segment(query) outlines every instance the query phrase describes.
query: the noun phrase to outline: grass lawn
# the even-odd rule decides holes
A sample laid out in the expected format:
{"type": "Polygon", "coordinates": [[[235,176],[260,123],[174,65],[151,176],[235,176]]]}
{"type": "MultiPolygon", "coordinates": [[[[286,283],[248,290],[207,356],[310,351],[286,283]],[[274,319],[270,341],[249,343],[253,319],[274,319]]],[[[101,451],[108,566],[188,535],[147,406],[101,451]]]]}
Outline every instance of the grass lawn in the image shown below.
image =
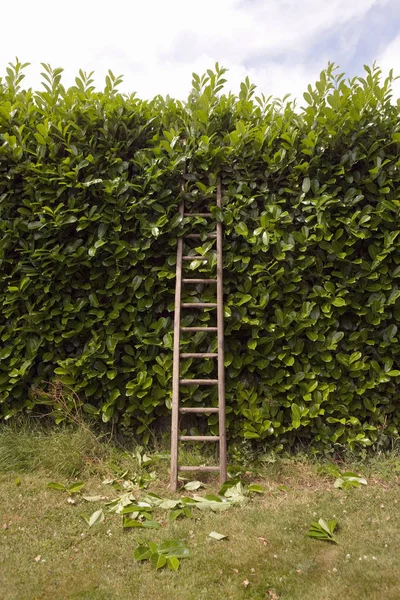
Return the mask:
{"type": "MultiPolygon", "coordinates": [[[[400,600],[400,542],[399,509],[400,459],[395,455],[358,464],[340,466],[341,471],[355,470],[368,479],[368,486],[345,490],[333,488],[334,477],[310,461],[296,459],[262,463],[256,474],[247,477],[248,482],[256,482],[265,488],[265,494],[256,494],[223,512],[193,509],[193,518],[180,518],[170,523],[168,510],[155,509],[152,517],[162,525],[160,529],[122,529],[122,515],[110,513],[104,503],[122,494],[103,480],[113,478],[122,482],[153,471],[157,474],[147,489],[134,488],[133,493],[137,499],[152,491],[165,498],[174,498],[168,489],[168,460],[161,454],[154,455],[149,465],[141,468],[133,453],[122,452],[110,444],[100,443],[84,430],[45,430],[3,426],[0,430],[0,597],[5,600],[63,599],[111,600],[115,599],[164,600],[240,599],[295,600],[400,600]],[[182,559],[178,572],[162,569],[156,571],[149,562],[136,562],[132,556],[139,540],[160,542],[173,537],[183,540],[191,550],[191,558],[182,559]],[[338,519],[337,545],[306,537],[310,524],[321,517],[338,519]],[[86,482],[82,492],[75,494],[46,488],[50,481],[71,484],[79,480],[86,482]],[[89,528],[81,515],[104,507],[105,522],[89,528]],[[212,530],[229,536],[220,542],[208,537],[212,530]],[[87,502],[82,495],[106,497],[94,502],[87,502]]],[[[203,495],[219,492],[215,479],[209,475],[206,488],[193,493],[203,495]]],[[[189,496],[194,492],[183,491],[174,497],[189,496]]],[[[184,460],[200,460],[193,453],[184,460]]]]}

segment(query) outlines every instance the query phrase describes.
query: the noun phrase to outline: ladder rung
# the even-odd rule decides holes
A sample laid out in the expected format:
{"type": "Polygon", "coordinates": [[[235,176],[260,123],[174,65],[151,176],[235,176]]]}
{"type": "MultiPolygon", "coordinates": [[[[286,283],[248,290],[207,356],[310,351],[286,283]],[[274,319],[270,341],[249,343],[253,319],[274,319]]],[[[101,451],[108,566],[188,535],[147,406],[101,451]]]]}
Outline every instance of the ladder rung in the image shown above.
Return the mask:
{"type": "Polygon", "coordinates": [[[210,408],[204,407],[181,407],[183,408],[179,408],[179,412],[183,414],[188,413],[218,413],[219,409],[214,407],[210,408]]]}
{"type": "Polygon", "coordinates": [[[184,278],[183,280],[182,278],[182,283],[186,283],[187,284],[191,283],[195,284],[206,283],[216,283],[217,281],[217,279],[202,279],[188,278],[184,278]]]}
{"type": "Polygon", "coordinates": [[[198,255],[200,256],[184,256],[183,255],[182,260],[187,261],[200,260],[205,262],[208,261],[208,258],[204,256],[198,255]]]}
{"type": "Polygon", "coordinates": [[[184,216],[191,217],[211,217],[212,215],[212,213],[192,213],[184,212],[184,216]]]}
{"type": "Polygon", "coordinates": [[[185,234],[182,236],[183,238],[198,239],[202,239],[203,237],[206,239],[216,239],[217,234],[216,233],[212,233],[208,234],[205,236],[202,235],[204,234],[191,233],[189,234],[185,234]]]}
{"type": "Polygon", "coordinates": [[[199,332],[208,331],[218,331],[218,327],[212,327],[214,326],[210,327],[181,327],[180,330],[184,332],[187,331],[195,331],[199,332]]]}
{"type": "Polygon", "coordinates": [[[178,466],[178,471],[189,472],[194,471],[215,472],[219,472],[220,468],[216,466],[178,466]]]}
{"type": "Polygon", "coordinates": [[[211,308],[215,308],[217,307],[217,303],[199,302],[184,302],[186,303],[181,303],[181,307],[186,308],[203,308],[201,307],[207,308],[205,307],[211,308]]]}
{"type": "Polygon", "coordinates": [[[218,357],[218,353],[181,353],[179,358],[214,358],[218,357]]]}
{"type": "Polygon", "coordinates": [[[218,384],[218,379],[180,379],[179,382],[182,385],[214,385],[218,384]]]}
{"type": "Polygon", "coordinates": [[[218,436],[179,436],[178,440],[183,441],[203,442],[207,441],[214,442],[219,441],[220,437],[218,436]]]}

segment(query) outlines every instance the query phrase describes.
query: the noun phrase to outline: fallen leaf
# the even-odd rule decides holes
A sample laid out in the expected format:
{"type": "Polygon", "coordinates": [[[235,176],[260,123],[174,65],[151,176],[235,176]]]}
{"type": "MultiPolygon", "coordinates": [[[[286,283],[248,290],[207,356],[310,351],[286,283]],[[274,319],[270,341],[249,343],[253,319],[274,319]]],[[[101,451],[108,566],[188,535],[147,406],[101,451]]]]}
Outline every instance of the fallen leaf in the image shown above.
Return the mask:
{"type": "Polygon", "coordinates": [[[261,486],[258,484],[253,483],[248,486],[248,492],[263,494],[265,493],[265,489],[261,486]]]}
{"type": "Polygon", "coordinates": [[[36,556],[34,560],[36,561],[34,562],[39,562],[41,559],[41,555],[37,555],[39,556],[36,556]]]}
{"type": "Polygon", "coordinates": [[[193,491],[197,490],[202,487],[205,487],[204,484],[199,481],[191,481],[182,486],[188,491],[193,491]]]}
{"type": "Polygon", "coordinates": [[[250,582],[246,579],[242,582],[242,585],[247,588],[250,582]]]}
{"type": "Polygon", "coordinates": [[[49,489],[53,489],[61,491],[65,491],[66,489],[64,485],[56,482],[49,482],[46,487],[49,489]]]}
{"type": "Polygon", "coordinates": [[[235,572],[237,575],[239,572],[239,570],[235,568],[234,567],[233,572],[235,572]]]}
{"type": "Polygon", "coordinates": [[[279,600],[279,597],[275,591],[276,590],[271,589],[267,591],[269,592],[268,593],[270,600],[279,600]]]}
{"type": "Polygon", "coordinates": [[[89,496],[83,495],[82,498],[88,502],[96,502],[104,500],[108,500],[109,499],[105,496],[101,495],[97,495],[89,496]]]}
{"type": "Polygon", "coordinates": [[[213,531],[209,534],[209,538],[210,537],[218,541],[220,541],[227,538],[229,536],[222,534],[213,531]]]}
{"type": "Polygon", "coordinates": [[[280,491],[289,492],[290,490],[291,489],[287,486],[285,485],[281,485],[276,488],[280,491]]]}
{"type": "Polygon", "coordinates": [[[268,540],[266,538],[262,537],[258,537],[259,540],[262,541],[264,546],[267,546],[268,544],[268,540]]]}
{"type": "Polygon", "coordinates": [[[84,514],[80,515],[85,519],[89,527],[102,523],[105,519],[105,517],[103,509],[98,509],[100,510],[95,511],[90,517],[84,514]]]}
{"type": "Polygon", "coordinates": [[[76,502],[73,498],[69,497],[67,499],[67,503],[72,504],[70,505],[75,505],[76,503],[76,502]]]}

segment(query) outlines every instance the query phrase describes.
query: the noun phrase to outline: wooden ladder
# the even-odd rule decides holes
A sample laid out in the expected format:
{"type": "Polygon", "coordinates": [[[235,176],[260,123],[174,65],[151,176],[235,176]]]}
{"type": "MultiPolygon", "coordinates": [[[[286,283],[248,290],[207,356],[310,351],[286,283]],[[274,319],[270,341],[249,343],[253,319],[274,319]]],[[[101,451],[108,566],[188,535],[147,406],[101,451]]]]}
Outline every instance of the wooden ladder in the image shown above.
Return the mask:
{"type": "MultiPolygon", "coordinates": [[[[183,261],[208,260],[202,256],[183,256],[184,238],[201,239],[202,236],[198,233],[185,234],[178,239],[177,246],[176,279],[174,332],[173,361],[172,400],[171,453],[171,473],[170,486],[172,491],[176,491],[178,484],[178,472],[193,471],[219,472],[221,484],[225,482],[227,475],[225,412],[224,348],[223,299],[222,231],[222,223],[217,222],[215,232],[207,235],[207,239],[215,239],[217,259],[216,268],[216,279],[206,278],[190,278],[182,277],[182,271],[183,261]],[[219,442],[219,466],[180,466],[178,460],[178,445],[180,441],[185,442],[219,442]],[[219,436],[195,435],[183,436],[179,434],[179,416],[188,413],[202,414],[219,413],[219,436]],[[180,407],[180,385],[218,385],[218,407],[202,407],[196,408],[180,407]],[[180,346],[180,332],[202,332],[204,331],[217,333],[217,353],[182,353],[180,346]],[[215,358],[218,362],[217,379],[180,379],[180,359],[197,358],[202,359],[215,358]],[[217,327],[181,327],[181,308],[197,309],[208,308],[216,309],[217,315],[217,327]],[[200,284],[216,284],[216,303],[199,302],[181,303],[182,285],[200,284]]],[[[195,217],[210,218],[212,213],[186,213],[183,200],[178,208],[182,217],[195,217]]],[[[221,182],[218,178],[216,198],[216,205],[221,209],[222,203],[221,182]]]]}

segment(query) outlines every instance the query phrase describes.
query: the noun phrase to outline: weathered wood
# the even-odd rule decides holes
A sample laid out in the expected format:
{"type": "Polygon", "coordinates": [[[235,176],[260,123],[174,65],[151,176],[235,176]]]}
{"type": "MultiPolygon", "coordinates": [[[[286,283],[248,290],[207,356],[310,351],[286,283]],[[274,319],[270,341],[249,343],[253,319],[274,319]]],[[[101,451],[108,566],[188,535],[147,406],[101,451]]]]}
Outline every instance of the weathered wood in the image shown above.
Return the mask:
{"type": "Polygon", "coordinates": [[[211,327],[181,327],[181,331],[186,332],[192,331],[196,332],[198,331],[200,332],[205,331],[210,331],[214,332],[218,331],[218,328],[213,326],[209,326],[211,327]]]}
{"type": "MultiPolygon", "coordinates": [[[[180,322],[181,300],[182,274],[182,265],[183,241],[180,237],[177,242],[176,282],[175,295],[174,331],[173,354],[173,367],[172,390],[172,412],[171,435],[171,462],[170,485],[172,491],[176,491],[178,483],[178,441],[179,419],[179,391],[180,369],[180,361],[179,357],[180,351],[180,322]]],[[[183,215],[184,211],[184,205],[183,200],[179,208],[179,212],[183,215]]]]}
{"type": "Polygon", "coordinates": [[[187,413],[211,413],[215,413],[219,412],[219,408],[217,407],[209,407],[211,408],[205,407],[197,407],[199,408],[193,407],[183,407],[179,409],[180,413],[184,414],[187,413]]]}
{"type": "Polygon", "coordinates": [[[202,466],[198,465],[200,466],[180,466],[178,467],[178,471],[187,472],[193,472],[197,471],[206,472],[217,472],[220,470],[219,466],[202,466]]]}
{"type": "Polygon", "coordinates": [[[211,217],[212,215],[212,213],[193,213],[189,213],[187,212],[183,214],[185,215],[183,216],[188,217],[211,217]]]}
{"type": "Polygon", "coordinates": [[[190,358],[214,358],[218,357],[218,353],[180,353],[180,358],[185,358],[183,359],[190,358]]]}
{"type": "Polygon", "coordinates": [[[202,302],[190,302],[188,303],[181,303],[181,307],[186,308],[207,308],[205,307],[211,308],[215,308],[217,307],[217,303],[202,302]]]}
{"type": "Polygon", "coordinates": [[[192,239],[202,239],[203,237],[206,239],[215,239],[217,238],[217,234],[215,233],[210,233],[205,236],[202,235],[204,234],[188,233],[190,234],[186,234],[182,237],[192,239]]]}
{"type": "MultiPolygon", "coordinates": [[[[200,261],[207,262],[208,260],[208,258],[204,256],[198,255],[195,256],[184,256],[183,255],[182,260],[187,261],[202,260],[200,261]]],[[[180,237],[179,239],[181,239],[180,237]]]]}
{"type": "Polygon", "coordinates": [[[218,383],[218,379],[180,379],[179,382],[182,385],[217,385],[218,383]]]}
{"type": "Polygon", "coordinates": [[[188,284],[207,284],[216,283],[218,279],[210,278],[203,278],[205,279],[199,278],[183,278],[181,283],[188,284]]]}
{"type": "MultiPolygon", "coordinates": [[[[222,223],[217,222],[217,241],[216,245],[217,251],[217,322],[218,332],[217,336],[218,346],[218,395],[219,417],[219,447],[220,469],[220,480],[221,484],[225,482],[227,478],[226,436],[225,409],[225,381],[224,358],[224,320],[223,297],[223,258],[222,247],[223,243],[222,232],[222,223]]],[[[222,196],[221,179],[219,176],[217,187],[217,205],[221,210],[222,206],[222,196]]]]}
{"type": "MultiPolygon", "coordinates": [[[[222,223],[217,222],[216,233],[210,233],[206,235],[198,233],[187,233],[178,239],[177,250],[175,308],[173,361],[172,414],[171,443],[171,489],[176,492],[179,471],[200,471],[219,472],[222,484],[227,477],[225,410],[224,350],[223,289],[222,223]],[[182,278],[183,261],[199,261],[207,263],[210,257],[198,255],[192,256],[183,255],[184,238],[199,239],[216,239],[216,278],[182,278]],[[187,442],[219,442],[219,466],[179,466],[178,455],[178,441],[187,442]],[[218,413],[219,419],[219,435],[179,435],[179,414],[210,414],[218,413]],[[218,385],[218,407],[179,407],[179,396],[180,386],[194,386],[197,385],[218,385]],[[216,379],[180,379],[180,359],[196,358],[200,359],[217,358],[218,362],[218,374],[216,379]],[[180,332],[217,332],[217,352],[180,352],[180,332]],[[181,308],[217,308],[217,326],[202,326],[184,327],[180,325],[181,313],[181,308]],[[216,283],[216,302],[181,302],[182,284],[205,284],[216,283]]],[[[179,209],[181,215],[192,217],[212,217],[212,213],[186,213],[182,202],[179,209]]],[[[222,199],[221,178],[218,179],[216,204],[221,210],[222,206],[222,199]]],[[[184,185],[182,180],[181,187],[183,192],[184,185]]]]}
{"type": "Polygon", "coordinates": [[[219,436],[179,436],[179,440],[181,441],[202,442],[215,442],[220,440],[219,436]]]}

